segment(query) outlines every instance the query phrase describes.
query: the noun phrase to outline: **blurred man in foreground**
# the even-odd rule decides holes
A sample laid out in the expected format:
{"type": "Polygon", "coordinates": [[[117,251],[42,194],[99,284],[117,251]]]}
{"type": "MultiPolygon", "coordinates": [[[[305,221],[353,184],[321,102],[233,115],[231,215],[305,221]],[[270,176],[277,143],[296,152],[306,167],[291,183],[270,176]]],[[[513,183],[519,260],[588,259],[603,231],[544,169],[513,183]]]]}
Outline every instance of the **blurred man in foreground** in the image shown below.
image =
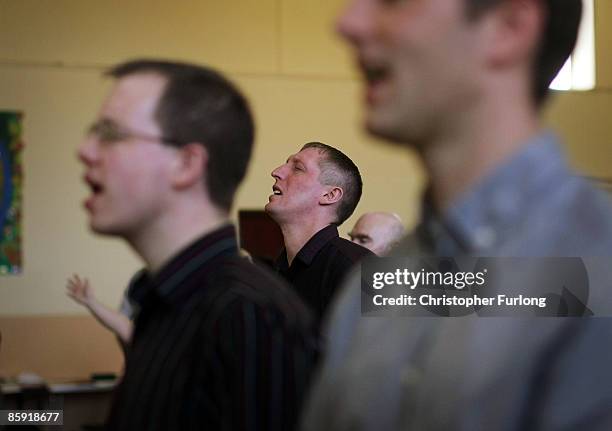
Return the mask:
{"type": "Polygon", "coordinates": [[[234,227],[227,221],[236,190],[242,180],[251,154],[254,126],[246,100],[232,84],[213,70],[193,65],[143,59],[118,65],[107,73],[116,80],[77,154],[85,167],[85,180],[92,192],[85,202],[92,231],[125,239],[147,266],[131,284],[129,298],[140,307],[127,353],[125,374],[115,396],[108,424],[109,430],[284,430],[293,428],[305,389],[313,355],[309,316],[297,298],[273,275],[265,272],[239,256],[234,227]]]}
{"type": "MultiPolygon", "coordinates": [[[[540,113],[549,85],[575,46],[581,12],[581,0],[416,0],[402,1],[352,0],[338,22],[339,31],[352,46],[365,82],[365,125],[370,132],[389,141],[417,149],[430,177],[421,224],[398,248],[394,255],[421,256],[612,256],[612,209],[608,198],[574,174],[568,166],[556,135],[541,129],[540,113]]],[[[330,318],[328,353],[303,421],[304,430],[542,430],[612,430],[612,323],[609,318],[511,318],[467,316],[463,317],[402,317],[396,311],[377,318],[361,316],[361,283],[357,274],[340,296],[330,318]]],[[[589,285],[591,295],[610,299],[609,280],[589,285]]]]}
{"type": "Polygon", "coordinates": [[[383,212],[370,212],[362,215],[357,221],[350,232],[348,233],[350,240],[368,249],[379,256],[383,256],[389,253],[394,246],[401,240],[405,233],[405,229],[399,216],[395,213],[383,212]]]}

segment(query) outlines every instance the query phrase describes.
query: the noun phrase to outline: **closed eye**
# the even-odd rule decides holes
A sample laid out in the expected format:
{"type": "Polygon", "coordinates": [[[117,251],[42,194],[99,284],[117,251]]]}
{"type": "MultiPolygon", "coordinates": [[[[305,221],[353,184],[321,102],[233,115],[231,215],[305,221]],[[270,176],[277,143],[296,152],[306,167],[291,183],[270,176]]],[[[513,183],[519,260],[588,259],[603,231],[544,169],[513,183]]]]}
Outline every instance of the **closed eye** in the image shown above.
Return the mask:
{"type": "Polygon", "coordinates": [[[367,236],[359,235],[351,235],[349,232],[349,238],[353,241],[361,245],[366,244],[371,241],[371,238],[367,236]]]}
{"type": "Polygon", "coordinates": [[[386,5],[394,5],[403,3],[407,0],[382,0],[382,3],[386,5]]]}

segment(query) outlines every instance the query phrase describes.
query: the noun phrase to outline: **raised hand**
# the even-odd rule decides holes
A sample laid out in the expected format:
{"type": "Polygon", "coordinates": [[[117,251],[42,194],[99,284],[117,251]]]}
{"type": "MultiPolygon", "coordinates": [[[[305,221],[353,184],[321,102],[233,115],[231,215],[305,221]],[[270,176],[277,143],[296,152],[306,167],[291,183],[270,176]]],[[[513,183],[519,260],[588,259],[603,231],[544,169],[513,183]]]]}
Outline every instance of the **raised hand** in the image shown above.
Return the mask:
{"type": "Polygon", "coordinates": [[[91,306],[95,299],[93,288],[91,287],[87,278],[80,278],[77,274],[73,274],[72,277],[67,280],[67,295],[75,301],[80,304],[88,307],[91,306]]]}

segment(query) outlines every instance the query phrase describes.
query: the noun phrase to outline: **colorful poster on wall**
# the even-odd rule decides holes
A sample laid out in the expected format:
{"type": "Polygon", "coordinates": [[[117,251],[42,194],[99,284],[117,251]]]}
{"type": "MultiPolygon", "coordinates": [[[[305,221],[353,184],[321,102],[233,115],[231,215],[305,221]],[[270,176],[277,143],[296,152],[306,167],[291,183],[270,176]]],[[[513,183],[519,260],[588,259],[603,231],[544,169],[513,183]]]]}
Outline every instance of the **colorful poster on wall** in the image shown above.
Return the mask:
{"type": "Polygon", "coordinates": [[[15,112],[0,112],[0,276],[21,273],[22,269],[22,228],[21,224],[23,183],[22,152],[23,145],[22,136],[22,114],[15,112]]]}

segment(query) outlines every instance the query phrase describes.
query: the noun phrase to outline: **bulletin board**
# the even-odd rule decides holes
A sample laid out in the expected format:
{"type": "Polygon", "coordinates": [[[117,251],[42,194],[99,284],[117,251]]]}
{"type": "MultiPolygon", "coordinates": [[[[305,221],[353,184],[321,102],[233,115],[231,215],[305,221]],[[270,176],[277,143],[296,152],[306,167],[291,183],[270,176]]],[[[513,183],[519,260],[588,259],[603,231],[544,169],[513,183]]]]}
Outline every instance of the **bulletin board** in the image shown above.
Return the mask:
{"type": "Polygon", "coordinates": [[[22,245],[22,208],[23,178],[22,155],[23,144],[22,137],[22,114],[17,112],[6,112],[0,111],[0,276],[21,274],[23,266],[22,258],[23,254],[22,245]]]}

